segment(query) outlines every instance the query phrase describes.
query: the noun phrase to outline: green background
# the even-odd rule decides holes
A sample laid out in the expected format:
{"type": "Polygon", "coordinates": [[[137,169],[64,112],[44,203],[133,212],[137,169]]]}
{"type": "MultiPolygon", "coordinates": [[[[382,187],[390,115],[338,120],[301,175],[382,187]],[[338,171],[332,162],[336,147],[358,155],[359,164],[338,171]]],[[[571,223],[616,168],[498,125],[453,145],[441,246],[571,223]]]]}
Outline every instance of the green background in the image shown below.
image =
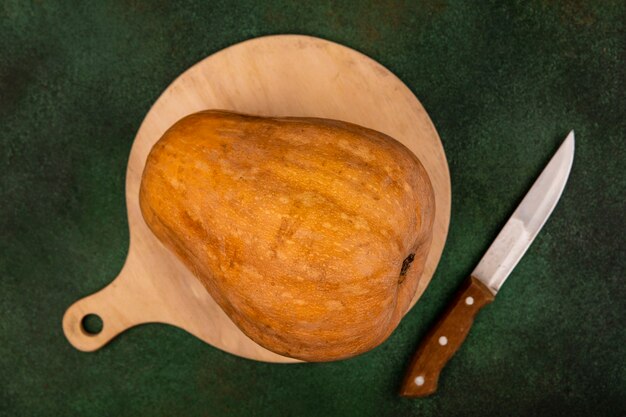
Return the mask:
{"type": "Polygon", "coordinates": [[[14,416],[345,416],[626,415],[626,248],[625,35],[626,10],[624,1],[390,2],[268,2],[116,1],[70,2],[1,0],[0,15],[0,414],[14,416]],[[369,353],[345,362],[281,366],[254,362],[226,354],[175,328],[149,324],[130,330],[96,353],[80,353],[66,342],[61,329],[62,312],[74,301],[105,286],[122,268],[128,245],[124,192],[125,165],[135,134],[150,105],[176,76],[199,60],[227,46],[256,36],[301,32],[348,45],[376,59],[400,77],[423,102],[439,132],[449,160],[452,182],[452,219],[446,248],[434,279],[421,300],[386,343],[369,353]],[[548,223],[493,303],[481,313],[466,343],[445,369],[437,394],[428,399],[404,400],[396,395],[405,366],[417,344],[462,280],[467,276],[568,131],[573,128],[577,136],[575,163],[566,191],[548,223]]]}

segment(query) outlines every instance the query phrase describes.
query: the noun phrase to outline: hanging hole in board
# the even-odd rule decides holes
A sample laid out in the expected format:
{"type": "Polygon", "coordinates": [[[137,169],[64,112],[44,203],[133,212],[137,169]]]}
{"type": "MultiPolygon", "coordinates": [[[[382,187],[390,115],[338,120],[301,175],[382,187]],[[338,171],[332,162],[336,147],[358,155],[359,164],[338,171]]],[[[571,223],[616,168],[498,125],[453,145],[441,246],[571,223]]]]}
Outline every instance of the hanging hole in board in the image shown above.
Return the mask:
{"type": "Polygon", "coordinates": [[[81,321],[81,326],[84,333],[89,336],[94,336],[98,334],[102,331],[103,327],[103,322],[100,316],[93,314],[86,314],[81,321]]]}

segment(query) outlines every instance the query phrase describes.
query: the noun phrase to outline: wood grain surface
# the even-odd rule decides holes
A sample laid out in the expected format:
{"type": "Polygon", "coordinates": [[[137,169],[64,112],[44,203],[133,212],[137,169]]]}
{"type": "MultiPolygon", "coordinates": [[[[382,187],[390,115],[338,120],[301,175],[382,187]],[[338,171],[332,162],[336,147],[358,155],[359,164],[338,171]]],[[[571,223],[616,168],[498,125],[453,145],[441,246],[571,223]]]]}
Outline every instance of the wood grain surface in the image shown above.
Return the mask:
{"type": "Polygon", "coordinates": [[[432,394],[436,391],[440,374],[442,370],[460,347],[466,338],[477,314],[483,307],[494,300],[494,294],[480,281],[474,277],[470,277],[464,283],[440,319],[424,338],[408,366],[401,389],[400,395],[407,397],[424,397],[432,394]]]}
{"type": "Polygon", "coordinates": [[[450,218],[450,179],[445,155],[437,133],[426,112],[412,92],[393,74],[375,61],[349,48],[321,39],[298,35],[279,35],[253,39],[230,47],[208,57],[179,76],[163,93],[149,111],[138,132],[130,154],[126,182],[126,195],[130,233],[130,246],[127,260],[117,278],[101,291],[81,299],[68,308],[63,319],[64,334],[74,347],[83,351],[94,351],[128,328],[145,323],[167,323],[181,328],[219,349],[247,358],[266,362],[291,363],[299,361],[278,355],[259,346],[242,333],[218,306],[188,269],[154,237],[144,222],[139,209],[138,194],[141,176],[148,153],[152,146],[171,125],[185,115],[205,109],[222,109],[267,116],[289,116],[318,117],[344,120],[383,132],[400,141],[416,154],[428,172],[435,190],[436,208],[433,242],[413,304],[417,301],[430,281],[442,252],[450,218]],[[97,335],[87,332],[81,323],[87,314],[96,314],[102,318],[103,328],[97,335]]]}

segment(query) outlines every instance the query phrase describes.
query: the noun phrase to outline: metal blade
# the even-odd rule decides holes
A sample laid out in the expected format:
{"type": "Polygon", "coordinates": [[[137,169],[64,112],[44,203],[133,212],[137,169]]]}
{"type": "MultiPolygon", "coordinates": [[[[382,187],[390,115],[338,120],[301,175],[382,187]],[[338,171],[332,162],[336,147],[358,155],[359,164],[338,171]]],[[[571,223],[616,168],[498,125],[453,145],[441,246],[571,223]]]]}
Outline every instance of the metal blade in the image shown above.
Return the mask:
{"type": "Polygon", "coordinates": [[[485,284],[492,292],[496,294],[535,238],[554,209],[562,193],[568,178],[573,161],[575,144],[574,131],[571,131],[531,188],[472,273],[477,278],[485,284]]]}

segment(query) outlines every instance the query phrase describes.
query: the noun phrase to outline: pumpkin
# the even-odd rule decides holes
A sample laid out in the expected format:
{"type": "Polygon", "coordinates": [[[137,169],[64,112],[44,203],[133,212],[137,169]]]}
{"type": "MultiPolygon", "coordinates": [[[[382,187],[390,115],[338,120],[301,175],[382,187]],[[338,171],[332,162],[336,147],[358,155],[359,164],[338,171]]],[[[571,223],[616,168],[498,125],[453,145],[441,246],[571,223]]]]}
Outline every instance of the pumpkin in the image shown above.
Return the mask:
{"type": "Polygon", "coordinates": [[[146,223],[159,240],[182,260],[236,325],[255,342],[278,354],[308,361],[329,361],[352,357],[376,347],[392,333],[408,309],[415,294],[431,242],[434,213],[434,193],[426,171],[411,151],[385,134],[347,122],[315,118],[269,118],[212,110],[189,115],[170,127],[150,151],[140,185],[140,207],[146,223]]]}

